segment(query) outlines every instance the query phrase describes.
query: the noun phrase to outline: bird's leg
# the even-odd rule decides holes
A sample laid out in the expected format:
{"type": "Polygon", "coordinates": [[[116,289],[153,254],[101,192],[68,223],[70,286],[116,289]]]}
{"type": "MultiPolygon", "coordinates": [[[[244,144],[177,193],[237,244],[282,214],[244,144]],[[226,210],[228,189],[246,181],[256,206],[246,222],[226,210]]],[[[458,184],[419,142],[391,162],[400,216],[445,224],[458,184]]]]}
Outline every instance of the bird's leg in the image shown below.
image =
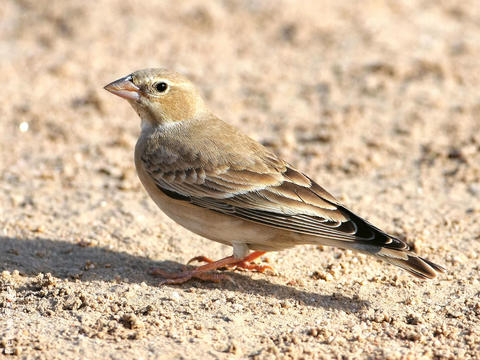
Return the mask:
{"type": "Polygon", "coordinates": [[[192,258],[185,264],[188,265],[193,262],[197,261],[198,262],[202,262],[211,263],[215,262],[215,261],[207,257],[203,256],[197,256],[192,258]]]}
{"type": "Polygon", "coordinates": [[[159,269],[155,269],[150,272],[150,274],[155,275],[159,275],[165,279],[160,282],[160,285],[167,284],[180,284],[185,282],[193,278],[201,279],[202,280],[218,282],[223,279],[228,278],[227,276],[220,274],[212,274],[207,271],[214,270],[224,267],[228,265],[233,264],[239,262],[239,259],[234,258],[233,255],[225,258],[197,267],[192,270],[185,270],[181,272],[173,273],[165,272],[159,269]]]}
{"type": "MultiPolygon", "coordinates": [[[[265,254],[267,252],[259,251],[255,251],[239,261],[238,263],[230,264],[224,267],[231,269],[232,268],[239,268],[249,270],[254,270],[261,273],[265,272],[267,270],[274,270],[270,265],[259,265],[252,262],[259,257],[265,254]]],[[[186,265],[188,265],[195,261],[201,262],[214,263],[214,260],[204,256],[198,256],[189,260],[186,265]]]]}
{"type": "Polygon", "coordinates": [[[268,265],[261,265],[253,263],[252,262],[259,257],[265,254],[267,252],[261,251],[255,251],[250,254],[235,264],[233,264],[235,268],[240,268],[248,270],[254,270],[261,273],[266,272],[264,271],[269,270],[273,271],[273,270],[272,266],[268,265]]]}
{"type": "MultiPolygon", "coordinates": [[[[184,267],[185,270],[185,272],[188,267],[187,266],[193,262],[197,261],[198,262],[205,262],[209,264],[214,263],[215,261],[207,257],[203,256],[196,256],[188,261],[184,267]]],[[[229,269],[232,267],[230,266],[226,266],[217,269],[229,269]]]]}
{"type": "Polygon", "coordinates": [[[197,267],[192,270],[185,270],[181,272],[173,273],[166,272],[159,269],[155,269],[150,272],[153,275],[159,275],[165,279],[159,284],[181,284],[193,278],[196,278],[201,280],[218,282],[223,279],[228,278],[226,275],[213,273],[208,273],[208,271],[219,269],[225,267],[241,268],[251,270],[255,270],[259,272],[263,272],[268,269],[273,270],[271,266],[267,265],[262,265],[252,264],[251,262],[266,253],[264,252],[256,251],[241,259],[230,256],[216,261],[200,256],[189,261],[190,262],[199,260],[208,262],[207,264],[197,267]]]}

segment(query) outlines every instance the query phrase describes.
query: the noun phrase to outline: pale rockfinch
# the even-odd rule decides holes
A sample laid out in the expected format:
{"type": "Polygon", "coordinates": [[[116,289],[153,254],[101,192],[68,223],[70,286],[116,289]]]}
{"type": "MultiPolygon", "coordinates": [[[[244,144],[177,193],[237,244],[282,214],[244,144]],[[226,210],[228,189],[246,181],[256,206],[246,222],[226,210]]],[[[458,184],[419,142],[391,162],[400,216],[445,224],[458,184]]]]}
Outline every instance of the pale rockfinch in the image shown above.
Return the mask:
{"type": "Polygon", "coordinates": [[[135,163],[139,178],[148,193],[158,206],[173,220],[193,232],[207,238],[233,247],[233,255],[217,261],[202,257],[191,259],[205,261],[209,264],[178,273],[158,272],[166,278],[165,283],[181,283],[193,278],[217,280],[222,276],[208,271],[224,267],[238,267],[262,271],[269,267],[250,262],[268,251],[280,250],[302,244],[318,244],[350,249],[371,255],[398,266],[420,278],[433,278],[444,268],[414,254],[405,242],[386,233],[370,224],[346,208],[313,180],[234,127],[221,120],[210,111],[192,83],[182,75],[163,69],[148,69],[135,72],[107,85],[105,89],[127,100],[141,118],[141,133],[135,148],[135,163]]]}

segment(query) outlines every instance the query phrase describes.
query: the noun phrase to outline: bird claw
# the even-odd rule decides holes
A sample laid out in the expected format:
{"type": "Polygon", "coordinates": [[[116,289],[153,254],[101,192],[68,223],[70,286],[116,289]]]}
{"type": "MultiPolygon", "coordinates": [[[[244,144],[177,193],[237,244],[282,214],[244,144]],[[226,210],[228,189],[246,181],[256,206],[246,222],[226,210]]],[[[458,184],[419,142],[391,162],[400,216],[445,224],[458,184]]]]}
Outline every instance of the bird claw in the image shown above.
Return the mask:
{"type": "Polygon", "coordinates": [[[248,263],[245,262],[234,265],[237,270],[238,269],[253,270],[260,273],[264,273],[265,271],[269,270],[273,273],[275,273],[275,272],[272,266],[268,265],[263,265],[252,263],[248,263]]]}
{"type": "Polygon", "coordinates": [[[193,262],[201,262],[212,263],[215,261],[207,257],[203,256],[197,256],[192,258],[185,264],[188,265],[193,262]]]}
{"type": "Polygon", "coordinates": [[[187,262],[187,265],[195,261],[206,262],[207,264],[197,267],[193,269],[189,269],[185,266],[184,270],[179,272],[167,272],[157,268],[152,269],[150,272],[151,275],[157,275],[165,278],[158,285],[171,284],[181,284],[193,278],[205,281],[209,281],[218,282],[225,279],[229,280],[234,284],[236,283],[227,275],[216,273],[211,273],[210,271],[224,268],[231,269],[238,269],[253,270],[262,273],[269,270],[275,273],[273,269],[270,265],[261,265],[253,263],[254,260],[264,254],[264,252],[256,251],[242,259],[237,259],[232,256],[227,257],[217,261],[214,261],[204,256],[198,256],[191,259],[187,262]]]}
{"type": "MultiPolygon", "coordinates": [[[[252,270],[261,273],[263,273],[269,269],[272,273],[276,273],[273,267],[269,265],[261,265],[248,261],[243,261],[227,265],[226,265],[217,269],[238,270],[236,269],[252,270]]],[[[202,256],[197,256],[192,258],[186,263],[185,270],[186,272],[186,266],[190,265],[193,262],[205,262],[209,264],[214,263],[215,261],[205,256],[201,255],[202,256]]]]}

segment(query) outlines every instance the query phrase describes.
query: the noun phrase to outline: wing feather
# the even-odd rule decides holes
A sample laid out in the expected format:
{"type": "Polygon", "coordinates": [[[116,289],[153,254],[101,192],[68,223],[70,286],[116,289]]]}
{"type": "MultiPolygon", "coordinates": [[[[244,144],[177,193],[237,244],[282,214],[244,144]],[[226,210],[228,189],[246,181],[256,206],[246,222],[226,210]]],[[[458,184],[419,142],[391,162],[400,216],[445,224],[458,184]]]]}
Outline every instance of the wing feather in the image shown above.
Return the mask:
{"type": "MultiPolygon", "coordinates": [[[[177,144],[169,144],[172,138],[156,134],[151,145],[141,156],[142,165],[154,180],[158,188],[171,197],[192,203],[198,206],[276,228],[329,239],[351,242],[359,242],[374,246],[386,246],[393,249],[404,249],[409,247],[403,242],[389,236],[343,207],[333,196],[307,176],[292,167],[258,144],[237,134],[237,141],[244,142],[245,154],[232,149],[229,141],[201,143],[193,147],[184,146],[190,142],[183,142],[182,147],[177,144]],[[211,145],[220,145],[226,148],[211,149],[211,145]],[[214,151],[222,156],[212,156],[214,151]]],[[[195,131],[203,131],[201,127],[195,131]]]]}
{"type": "MultiPolygon", "coordinates": [[[[376,233],[368,226],[359,227],[358,221],[353,221],[349,213],[339,205],[323,198],[317,193],[313,192],[312,181],[297,176],[303,183],[292,183],[293,177],[286,178],[279,184],[275,177],[267,176],[267,184],[259,181],[263,177],[247,175],[251,181],[254,177],[257,182],[253,184],[248,184],[245,177],[240,176],[239,181],[235,175],[223,173],[218,178],[211,173],[206,174],[204,183],[198,184],[191,180],[198,171],[184,171],[185,176],[171,176],[171,174],[150,173],[159,188],[179,195],[185,200],[195,205],[269,226],[298,233],[336,240],[349,242],[361,240],[370,242],[377,238],[376,233]],[[268,184],[274,182],[274,187],[268,184]]],[[[382,245],[391,242],[390,238],[385,236],[382,245]]]]}

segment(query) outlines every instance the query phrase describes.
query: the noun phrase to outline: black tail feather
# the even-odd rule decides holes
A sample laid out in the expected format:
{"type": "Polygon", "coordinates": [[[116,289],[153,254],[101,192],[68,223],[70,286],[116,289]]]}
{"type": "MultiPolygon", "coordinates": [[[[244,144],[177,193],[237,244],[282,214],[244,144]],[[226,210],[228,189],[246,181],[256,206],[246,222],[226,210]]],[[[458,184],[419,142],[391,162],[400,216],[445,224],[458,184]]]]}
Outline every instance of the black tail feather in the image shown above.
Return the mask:
{"type": "Polygon", "coordinates": [[[436,277],[438,272],[445,272],[445,269],[441,266],[434,263],[426,259],[420,257],[412,253],[408,253],[400,251],[388,250],[390,251],[381,251],[376,254],[375,255],[383,260],[392,264],[400,267],[417,277],[423,279],[432,279],[436,277]]]}

